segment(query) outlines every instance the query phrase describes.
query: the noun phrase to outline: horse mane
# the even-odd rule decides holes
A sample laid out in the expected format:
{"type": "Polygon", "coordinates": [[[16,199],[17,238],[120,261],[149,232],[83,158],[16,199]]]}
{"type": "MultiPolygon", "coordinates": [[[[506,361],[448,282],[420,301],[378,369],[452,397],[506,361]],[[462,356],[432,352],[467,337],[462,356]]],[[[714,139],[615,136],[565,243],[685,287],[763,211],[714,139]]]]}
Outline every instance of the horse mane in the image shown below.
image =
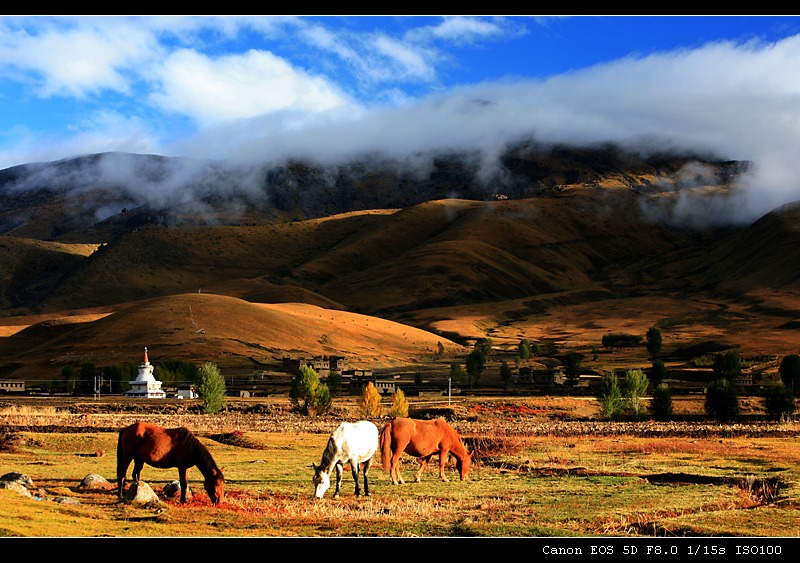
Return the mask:
{"type": "Polygon", "coordinates": [[[202,474],[207,477],[211,476],[213,471],[219,469],[209,450],[191,431],[184,427],[178,429],[182,436],[182,440],[187,449],[192,452],[195,459],[195,464],[202,474]]]}
{"type": "Polygon", "coordinates": [[[332,471],[333,467],[338,460],[339,454],[339,450],[332,435],[329,439],[323,452],[319,468],[320,469],[328,473],[332,471]]]}

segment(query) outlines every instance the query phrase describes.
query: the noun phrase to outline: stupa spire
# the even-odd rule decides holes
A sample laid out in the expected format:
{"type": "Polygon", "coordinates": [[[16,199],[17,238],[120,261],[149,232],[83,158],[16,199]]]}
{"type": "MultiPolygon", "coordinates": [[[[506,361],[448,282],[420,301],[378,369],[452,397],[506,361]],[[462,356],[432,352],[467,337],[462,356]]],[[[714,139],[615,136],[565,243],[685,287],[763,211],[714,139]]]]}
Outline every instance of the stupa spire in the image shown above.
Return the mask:
{"type": "Polygon", "coordinates": [[[147,351],[147,347],[144,347],[144,363],[147,364],[149,363],[147,351]]]}

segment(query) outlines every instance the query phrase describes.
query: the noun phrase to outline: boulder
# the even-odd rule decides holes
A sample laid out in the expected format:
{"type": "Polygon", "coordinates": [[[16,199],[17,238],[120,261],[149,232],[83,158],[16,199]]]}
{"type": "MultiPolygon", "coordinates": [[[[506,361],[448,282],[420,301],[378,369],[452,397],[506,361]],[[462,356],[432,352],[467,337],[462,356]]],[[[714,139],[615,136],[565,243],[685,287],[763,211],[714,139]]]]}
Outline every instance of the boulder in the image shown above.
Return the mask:
{"type": "Polygon", "coordinates": [[[31,478],[26,474],[15,472],[9,472],[0,477],[0,482],[13,483],[17,483],[27,488],[34,488],[35,486],[31,478]]]}
{"type": "Polygon", "coordinates": [[[0,482],[0,489],[8,489],[13,490],[23,496],[31,498],[33,496],[27,488],[23,485],[17,482],[9,481],[0,482]]]}
{"type": "Polygon", "coordinates": [[[115,484],[111,483],[102,476],[95,474],[88,474],[81,482],[78,487],[80,490],[109,490],[117,487],[115,484]]]}
{"type": "MultiPolygon", "coordinates": [[[[165,485],[162,491],[165,497],[169,499],[180,500],[180,483],[177,479],[165,485]]],[[[192,496],[191,488],[187,486],[186,497],[187,501],[191,500],[192,496]]]]}
{"type": "Polygon", "coordinates": [[[147,483],[142,481],[133,482],[123,495],[123,500],[129,502],[145,504],[150,503],[159,503],[160,501],[157,495],[147,483]]]}

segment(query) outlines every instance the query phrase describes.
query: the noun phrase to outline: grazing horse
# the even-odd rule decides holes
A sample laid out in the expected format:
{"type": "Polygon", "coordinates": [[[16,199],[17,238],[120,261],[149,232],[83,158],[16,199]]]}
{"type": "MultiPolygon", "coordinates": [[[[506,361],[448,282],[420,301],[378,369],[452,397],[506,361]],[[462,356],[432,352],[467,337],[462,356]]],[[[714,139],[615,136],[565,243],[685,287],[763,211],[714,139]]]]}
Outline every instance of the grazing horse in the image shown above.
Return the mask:
{"type": "Polygon", "coordinates": [[[421,465],[414,481],[420,482],[421,475],[433,455],[439,453],[439,476],[444,482],[448,481],[445,475],[445,466],[450,454],[456,458],[456,465],[462,481],[466,479],[471,465],[471,456],[464,445],[458,433],[444,419],[424,420],[405,418],[395,418],[392,422],[385,424],[380,436],[380,445],[383,469],[389,472],[393,485],[405,483],[400,474],[400,457],[404,452],[416,457],[421,465]]]}
{"type": "Polygon", "coordinates": [[[119,498],[123,496],[126,472],[132,460],[134,462],[131,480],[138,483],[144,463],[157,468],[178,468],[181,493],[180,502],[185,504],[188,484],[188,469],[193,466],[197,467],[204,476],[204,487],[212,503],[216,505],[224,500],[224,478],[222,469],[218,467],[208,449],[185,427],[169,429],[143,422],[137,422],[120,430],[117,447],[117,476],[119,498]]]}
{"type": "Polygon", "coordinates": [[[378,448],[378,428],[370,421],[363,420],[353,423],[343,422],[336,429],[329,438],[319,466],[312,463],[314,474],[312,481],[315,487],[315,499],[321,499],[330,486],[330,473],[336,468],[336,485],[333,498],[338,498],[340,494],[340,487],[344,468],[342,463],[349,462],[355,483],[355,496],[361,496],[359,477],[360,466],[363,467],[364,495],[370,496],[368,481],[368,472],[374,455],[378,448]]]}

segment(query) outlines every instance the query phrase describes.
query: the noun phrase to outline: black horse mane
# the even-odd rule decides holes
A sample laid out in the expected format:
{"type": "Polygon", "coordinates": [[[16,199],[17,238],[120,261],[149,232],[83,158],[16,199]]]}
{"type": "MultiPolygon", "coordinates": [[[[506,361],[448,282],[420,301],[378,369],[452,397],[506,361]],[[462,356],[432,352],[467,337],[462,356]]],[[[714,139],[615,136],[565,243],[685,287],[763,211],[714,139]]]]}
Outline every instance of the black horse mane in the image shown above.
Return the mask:
{"type": "Polygon", "coordinates": [[[187,449],[192,452],[192,456],[197,467],[204,476],[209,477],[214,469],[219,469],[209,450],[193,433],[186,428],[182,428],[181,431],[183,442],[187,449]]]}
{"type": "Polygon", "coordinates": [[[338,459],[338,449],[334,440],[331,436],[328,441],[325,449],[323,452],[319,468],[324,471],[329,473],[338,459]]]}

